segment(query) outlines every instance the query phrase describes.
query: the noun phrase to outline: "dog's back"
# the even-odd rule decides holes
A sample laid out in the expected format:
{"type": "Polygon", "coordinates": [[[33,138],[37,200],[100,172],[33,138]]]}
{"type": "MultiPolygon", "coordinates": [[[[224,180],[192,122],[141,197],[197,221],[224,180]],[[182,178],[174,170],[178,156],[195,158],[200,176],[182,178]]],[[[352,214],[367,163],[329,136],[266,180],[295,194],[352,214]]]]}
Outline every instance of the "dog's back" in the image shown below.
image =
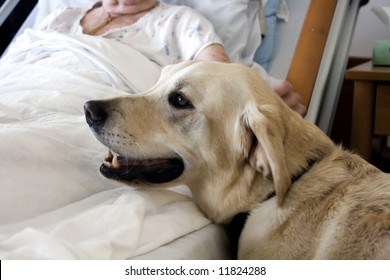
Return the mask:
{"type": "Polygon", "coordinates": [[[240,257],[248,259],[390,259],[390,174],[383,173],[357,156],[337,147],[334,152],[317,163],[292,186],[286,196],[282,208],[275,209],[276,203],[266,202],[251,213],[243,233],[240,257]],[[268,227],[267,231],[258,231],[262,226],[268,227]],[[265,221],[273,218],[273,222],[265,221]]]}
{"type": "MultiPolygon", "coordinates": [[[[361,171],[360,175],[351,172],[351,179],[340,183],[328,197],[329,205],[329,209],[326,209],[329,217],[326,220],[327,225],[324,227],[315,258],[320,259],[390,259],[390,174],[386,174],[369,167],[361,171]]],[[[327,207],[326,200],[323,202],[324,208],[327,207]]],[[[363,165],[369,166],[365,161],[363,165]]]]}
{"type": "MultiPolygon", "coordinates": [[[[336,186],[333,191],[325,196],[322,204],[322,208],[325,213],[325,222],[319,239],[317,251],[314,258],[319,259],[390,259],[390,174],[385,174],[374,168],[355,155],[351,155],[352,160],[350,162],[346,161],[345,165],[350,176],[336,186]],[[360,169],[363,165],[366,168],[360,169]]],[[[349,155],[346,159],[350,159],[349,155]]]]}

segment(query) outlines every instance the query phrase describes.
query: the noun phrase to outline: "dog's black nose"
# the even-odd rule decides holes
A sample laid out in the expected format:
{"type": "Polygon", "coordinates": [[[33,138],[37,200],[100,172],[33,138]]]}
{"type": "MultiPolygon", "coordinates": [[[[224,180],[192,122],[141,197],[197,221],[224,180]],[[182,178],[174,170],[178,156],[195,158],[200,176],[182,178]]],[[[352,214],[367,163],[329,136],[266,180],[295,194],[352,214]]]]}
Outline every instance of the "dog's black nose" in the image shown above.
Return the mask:
{"type": "Polygon", "coordinates": [[[95,126],[100,125],[106,121],[108,115],[106,110],[106,106],[104,102],[100,101],[89,101],[84,104],[84,108],[86,119],[86,121],[90,127],[94,127],[95,126]]]}

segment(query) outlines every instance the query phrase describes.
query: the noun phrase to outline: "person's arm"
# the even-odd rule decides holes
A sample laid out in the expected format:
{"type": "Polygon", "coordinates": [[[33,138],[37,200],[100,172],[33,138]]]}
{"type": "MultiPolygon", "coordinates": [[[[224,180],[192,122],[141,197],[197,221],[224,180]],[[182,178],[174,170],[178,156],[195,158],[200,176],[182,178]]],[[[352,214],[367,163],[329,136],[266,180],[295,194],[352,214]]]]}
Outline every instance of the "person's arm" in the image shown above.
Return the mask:
{"type": "Polygon", "coordinates": [[[199,53],[195,58],[195,60],[217,61],[222,62],[230,63],[230,59],[224,47],[220,44],[212,44],[206,47],[201,51],[199,53]]]}

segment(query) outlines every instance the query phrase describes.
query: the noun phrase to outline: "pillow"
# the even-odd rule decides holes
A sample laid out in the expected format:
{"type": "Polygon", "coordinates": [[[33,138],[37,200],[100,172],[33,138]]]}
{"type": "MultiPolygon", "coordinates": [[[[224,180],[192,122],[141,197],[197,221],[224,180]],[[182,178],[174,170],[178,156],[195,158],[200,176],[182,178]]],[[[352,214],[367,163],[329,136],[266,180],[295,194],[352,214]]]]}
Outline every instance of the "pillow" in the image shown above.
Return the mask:
{"type": "MultiPolygon", "coordinates": [[[[191,7],[197,10],[201,13],[214,25],[216,33],[221,37],[232,61],[238,63],[242,63],[248,65],[252,63],[254,54],[261,41],[261,36],[260,27],[258,22],[259,0],[163,0],[163,2],[170,4],[183,5],[191,7]]],[[[97,1],[95,0],[61,0],[55,1],[43,0],[39,0],[36,20],[34,26],[36,27],[42,19],[59,7],[70,6],[83,6],[97,1]]]]}

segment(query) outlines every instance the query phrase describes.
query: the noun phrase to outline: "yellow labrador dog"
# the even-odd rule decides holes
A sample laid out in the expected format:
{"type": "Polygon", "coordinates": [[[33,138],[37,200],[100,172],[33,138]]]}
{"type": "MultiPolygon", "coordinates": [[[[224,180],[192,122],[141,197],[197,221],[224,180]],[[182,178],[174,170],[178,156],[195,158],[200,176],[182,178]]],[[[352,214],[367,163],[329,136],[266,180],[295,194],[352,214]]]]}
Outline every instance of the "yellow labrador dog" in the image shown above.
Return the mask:
{"type": "Polygon", "coordinates": [[[288,108],[263,80],[245,66],[212,62],[187,62],[165,68],[157,84],[147,92],[109,100],[90,101],[85,104],[86,119],[96,138],[109,148],[110,152],[99,170],[108,178],[120,180],[136,187],[171,186],[184,183],[188,185],[198,206],[215,223],[228,223],[237,213],[250,212],[239,241],[238,257],[244,259],[390,259],[390,175],[383,173],[359,157],[338,147],[316,127],[288,108]]]}

